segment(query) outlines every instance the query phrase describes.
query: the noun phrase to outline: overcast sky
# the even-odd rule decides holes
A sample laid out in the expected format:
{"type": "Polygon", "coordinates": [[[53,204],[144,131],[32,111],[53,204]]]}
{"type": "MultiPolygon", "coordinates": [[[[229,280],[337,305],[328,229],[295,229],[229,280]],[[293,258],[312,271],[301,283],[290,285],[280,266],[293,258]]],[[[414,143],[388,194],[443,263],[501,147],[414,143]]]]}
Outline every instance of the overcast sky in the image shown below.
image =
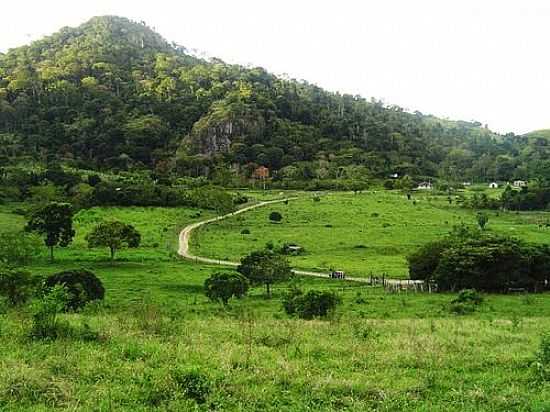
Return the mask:
{"type": "Polygon", "coordinates": [[[524,133],[534,129],[550,128],[550,54],[548,50],[550,35],[550,0],[340,0],[336,1],[280,0],[173,0],[142,1],[138,0],[18,0],[2,4],[2,23],[0,27],[0,51],[22,45],[65,26],[75,26],[96,15],[114,14],[145,22],[169,40],[229,62],[261,66],[272,72],[306,80],[327,89],[381,99],[386,103],[454,119],[477,120],[500,132],[524,133]]]}

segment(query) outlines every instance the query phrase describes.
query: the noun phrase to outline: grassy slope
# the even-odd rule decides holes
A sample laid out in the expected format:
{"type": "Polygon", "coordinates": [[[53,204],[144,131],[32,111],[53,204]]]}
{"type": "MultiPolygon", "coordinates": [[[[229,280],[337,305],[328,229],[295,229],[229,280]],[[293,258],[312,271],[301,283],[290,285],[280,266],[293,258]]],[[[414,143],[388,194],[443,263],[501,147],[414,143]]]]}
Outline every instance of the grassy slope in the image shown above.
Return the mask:
{"type": "MultiPolygon", "coordinates": [[[[470,410],[502,411],[507,410],[541,411],[550,409],[550,385],[534,383],[532,365],[541,332],[550,330],[550,300],[547,295],[519,296],[488,296],[478,313],[462,317],[451,316],[447,308],[452,296],[444,294],[387,294],[381,289],[337,281],[301,279],[303,288],[331,288],[344,298],[338,318],[326,322],[289,320],[281,311],[281,297],[288,285],[277,286],[273,300],[264,300],[262,288],[254,288],[247,298],[234,302],[228,310],[208,302],[202,293],[202,281],[217,268],[171,259],[178,226],[197,219],[195,209],[96,209],[80,214],[76,220],[77,238],[70,248],[58,251],[58,261],[50,266],[43,257],[29,269],[41,274],[82,265],[91,268],[102,278],[107,290],[106,305],[90,308],[84,313],[63,316],[77,330],[87,324],[100,335],[88,341],[79,335],[52,342],[30,341],[27,336],[31,321],[25,311],[0,312],[0,410],[19,411],[66,410],[98,411],[201,410],[290,410],[294,411],[319,410],[457,411],[470,410]],[[106,217],[116,217],[134,224],[142,231],[144,248],[121,252],[121,261],[110,267],[106,250],[86,250],[83,238],[94,222],[106,217]],[[200,407],[185,397],[173,378],[175,370],[192,368],[209,375],[213,388],[207,404],[200,407]]],[[[392,199],[370,205],[381,210],[377,222],[385,220],[382,208],[396,212],[392,199]]],[[[17,215],[3,214],[4,228],[23,224],[17,215]]],[[[303,203],[309,217],[312,207],[328,207],[332,201],[324,198],[320,204],[303,203]]],[[[360,197],[334,195],[335,202],[358,202],[360,197]]],[[[324,219],[332,218],[335,231],[343,217],[330,216],[327,209],[324,219]]],[[[268,210],[258,212],[266,221],[268,210]]],[[[531,232],[518,225],[526,236],[531,232]]],[[[509,219],[529,219],[523,215],[509,219]]]]}
{"type": "MultiPolygon", "coordinates": [[[[386,273],[393,277],[408,277],[405,256],[427,241],[436,239],[450,231],[453,225],[461,223],[475,224],[475,212],[448,204],[446,196],[428,198],[421,194],[416,196],[416,205],[399,193],[379,192],[370,192],[356,195],[339,193],[328,194],[318,203],[308,198],[255,210],[243,215],[202,227],[192,240],[192,250],[195,254],[216,258],[237,260],[252,250],[261,248],[269,241],[279,244],[290,242],[300,244],[307,252],[304,256],[290,258],[295,267],[328,272],[330,267],[344,270],[355,276],[386,273]],[[284,217],[282,224],[273,224],[268,220],[269,212],[278,210],[284,217]],[[239,234],[244,227],[251,231],[250,235],[239,234]]],[[[539,229],[537,223],[542,219],[548,219],[549,213],[514,213],[490,212],[489,228],[500,233],[517,236],[536,242],[548,242],[548,232],[539,229]]]]}

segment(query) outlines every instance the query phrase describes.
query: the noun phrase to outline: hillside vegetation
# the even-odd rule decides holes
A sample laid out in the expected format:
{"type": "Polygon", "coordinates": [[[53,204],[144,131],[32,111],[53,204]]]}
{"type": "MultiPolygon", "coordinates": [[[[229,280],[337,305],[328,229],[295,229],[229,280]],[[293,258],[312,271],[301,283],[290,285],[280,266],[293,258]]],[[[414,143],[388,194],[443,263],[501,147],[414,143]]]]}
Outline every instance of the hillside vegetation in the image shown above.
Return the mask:
{"type": "Polygon", "coordinates": [[[304,81],[291,80],[276,76],[263,69],[227,64],[217,59],[204,60],[191,56],[183,46],[170,44],[144,24],[113,16],[95,17],[77,28],[65,28],[53,35],[0,55],[0,160],[5,163],[28,156],[43,162],[58,160],[84,168],[124,170],[139,168],[153,169],[160,175],[223,177],[228,165],[237,165],[231,172],[248,177],[257,165],[266,165],[281,178],[297,180],[308,179],[385,177],[390,173],[440,177],[456,181],[548,176],[548,146],[510,135],[499,136],[476,122],[449,121],[354,96],[328,92],[304,81]]]}

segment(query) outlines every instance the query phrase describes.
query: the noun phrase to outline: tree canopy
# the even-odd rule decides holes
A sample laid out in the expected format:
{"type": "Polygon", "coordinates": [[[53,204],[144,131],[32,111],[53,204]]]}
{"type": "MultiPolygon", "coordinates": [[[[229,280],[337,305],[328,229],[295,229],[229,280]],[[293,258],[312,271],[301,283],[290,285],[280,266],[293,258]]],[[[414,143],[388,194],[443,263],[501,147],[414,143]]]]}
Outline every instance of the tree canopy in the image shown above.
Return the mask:
{"type": "Polygon", "coordinates": [[[237,271],[247,278],[253,284],[265,284],[268,297],[272,296],[270,286],[275,283],[287,280],[292,276],[291,268],[287,258],[269,249],[254,251],[242,259],[237,271]]]}
{"type": "Polygon", "coordinates": [[[71,243],[75,233],[72,225],[73,215],[73,210],[71,205],[66,203],[57,203],[53,202],[46,205],[33,212],[25,228],[28,231],[34,231],[44,236],[44,242],[46,246],[50,248],[50,260],[53,260],[53,248],[58,245],[62,247],[66,247],[71,243]]]}
{"type": "Polygon", "coordinates": [[[86,237],[86,239],[90,248],[97,247],[108,247],[110,251],[110,256],[112,262],[115,258],[116,251],[125,246],[131,248],[135,248],[139,246],[141,239],[141,235],[132,225],[117,221],[99,223],[86,237]]]}

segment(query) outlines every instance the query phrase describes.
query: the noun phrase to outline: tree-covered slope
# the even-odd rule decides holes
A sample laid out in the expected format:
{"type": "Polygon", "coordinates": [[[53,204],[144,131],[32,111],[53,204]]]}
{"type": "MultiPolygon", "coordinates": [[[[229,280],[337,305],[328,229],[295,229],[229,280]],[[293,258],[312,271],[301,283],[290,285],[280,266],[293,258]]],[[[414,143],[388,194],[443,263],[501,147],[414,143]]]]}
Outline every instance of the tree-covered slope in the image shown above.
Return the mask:
{"type": "Polygon", "coordinates": [[[78,28],[65,28],[51,36],[0,55],[0,153],[4,162],[19,156],[32,156],[41,160],[66,159],[88,167],[122,169],[140,167],[155,168],[157,172],[194,175],[211,173],[215,166],[238,165],[240,173],[247,174],[257,165],[264,165],[291,179],[335,177],[345,173],[350,176],[384,176],[394,172],[419,176],[440,176],[450,179],[507,179],[520,165],[517,157],[522,147],[516,136],[499,136],[477,123],[444,120],[354,96],[331,93],[306,82],[279,78],[262,69],[230,65],[216,59],[205,61],[189,55],[183,47],[170,44],[143,23],[136,23],[120,17],[95,17],[78,28]]]}

